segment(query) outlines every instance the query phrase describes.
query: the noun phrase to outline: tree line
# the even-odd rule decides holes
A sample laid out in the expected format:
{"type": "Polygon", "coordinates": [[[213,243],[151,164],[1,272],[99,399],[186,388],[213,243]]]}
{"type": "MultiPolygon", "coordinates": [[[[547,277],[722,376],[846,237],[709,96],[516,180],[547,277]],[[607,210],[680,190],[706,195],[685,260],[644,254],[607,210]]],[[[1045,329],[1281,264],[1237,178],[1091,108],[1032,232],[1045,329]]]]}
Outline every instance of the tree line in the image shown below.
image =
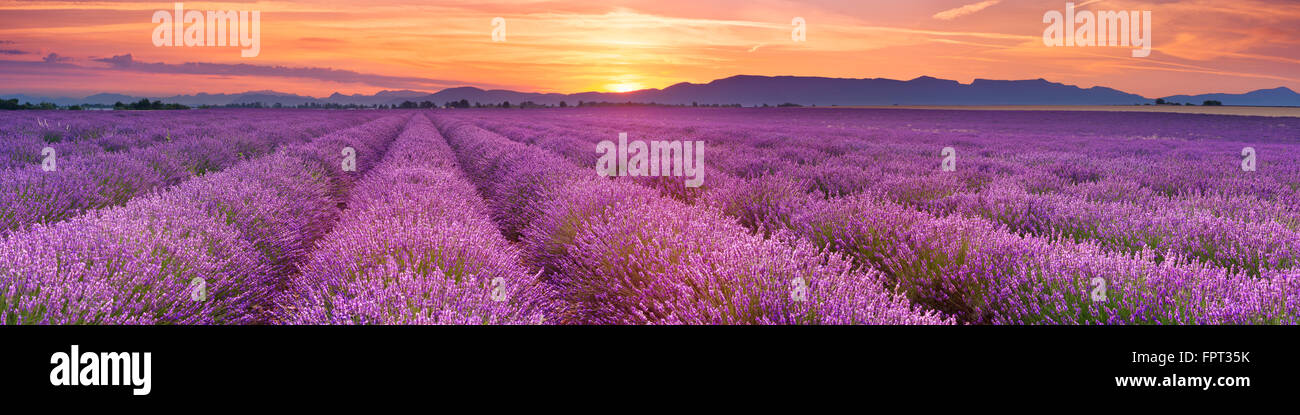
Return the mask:
{"type": "MultiPolygon", "coordinates": [[[[0,100],[0,110],[57,110],[61,109],[72,110],[83,110],[87,108],[102,108],[107,106],[99,105],[72,105],[64,107],[48,102],[44,102],[37,104],[33,104],[29,102],[20,104],[18,99],[10,99],[6,100],[0,100]]],[[[189,109],[190,107],[180,104],[172,103],[165,103],[161,101],[151,101],[146,98],[136,102],[128,103],[117,102],[111,107],[115,110],[180,110],[189,109]]]]}

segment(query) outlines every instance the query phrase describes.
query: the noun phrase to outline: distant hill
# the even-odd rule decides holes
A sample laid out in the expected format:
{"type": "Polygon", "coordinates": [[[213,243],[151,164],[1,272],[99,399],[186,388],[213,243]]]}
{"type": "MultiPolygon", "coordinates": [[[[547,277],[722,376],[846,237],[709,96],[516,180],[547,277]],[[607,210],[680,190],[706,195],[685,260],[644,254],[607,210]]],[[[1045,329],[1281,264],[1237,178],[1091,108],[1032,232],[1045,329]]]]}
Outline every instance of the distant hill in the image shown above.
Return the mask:
{"type": "Polygon", "coordinates": [[[706,84],[680,83],[662,89],[650,89],[621,93],[590,92],[564,95],[558,94],[521,93],[503,90],[485,90],[469,87],[447,89],[424,98],[439,103],[464,99],[473,102],[492,103],[530,101],[541,104],[557,104],[562,100],[574,105],[578,101],[651,103],[688,105],[693,104],[733,104],[752,105],[792,103],[804,105],[1107,105],[1128,105],[1153,101],[1144,97],[1103,87],[1083,88],[1041,80],[1001,81],[978,79],[969,84],[929,77],[922,77],[907,81],[884,79],[856,79],[782,76],[774,77],[741,75],[713,81],[706,84]]]}
{"type": "Polygon", "coordinates": [[[324,99],[318,101],[322,103],[349,104],[371,105],[388,104],[399,104],[403,101],[410,100],[417,102],[423,97],[428,96],[428,92],[403,90],[401,91],[381,91],[373,95],[364,95],[360,94],[344,95],[337,92],[324,99]]]}
{"type": "MultiPolygon", "coordinates": [[[[194,106],[251,103],[294,105],[309,103],[322,104],[396,105],[406,101],[416,102],[429,101],[439,105],[452,101],[489,104],[531,102],[554,106],[563,101],[573,106],[579,102],[626,102],[686,105],[701,104],[779,105],[785,103],[826,106],[837,105],[1124,105],[1151,103],[1153,99],[1105,87],[1082,88],[1041,79],[1025,80],[998,80],[976,79],[968,84],[925,76],[906,81],[880,78],[859,79],[815,77],[738,75],[701,84],[680,83],[661,89],[648,89],[623,93],[589,92],[570,94],[521,92],[508,90],[488,90],[472,87],[448,88],[434,93],[406,90],[381,92],[371,95],[337,93],[321,98],[271,91],[252,91],[235,94],[198,94],[147,98],[194,106]]],[[[1166,101],[1199,104],[1206,100],[1219,100],[1225,105],[1300,106],[1300,95],[1284,87],[1240,94],[1209,94],[1192,96],[1180,95],[1165,97],[1166,101]]],[[[23,102],[52,102],[62,105],[89,103],[110,105],[116,102],[137,101],[142,98],[117,94],[98,94],[83,98],[56,98],[18,95],[0,95],[0,99],[16,98],[23,102]]]]}
{"type": "Polygon", "coordinates": [[[687,104],[696,101],[712,103],[738,103],[746,105],[792,103],[807,105],[1089,105],[1125,105],[1151,101],[1143,97],[1107,88],[1097,87],[1087,89],[1041,80],[1000,81],[977,79],[970,84],[930,77],[921,77],[907,81],[877,78],[873,79],[855,79],[781,76],[777,77],[735,76],[702,84],[680,83],[664,89],[633,92],[648,101],[687,104]]]}
{"type": "Polygon", "coordinates": [[[1207,100],[1218,100],[1224,105],[1255,106],[1300,106],[1300,94],[1286,87],[1279,87],[1271,89],[1262,89],[1241,94],[1228,94],[1220,93],[1196,95],[1176,95],[1162,98],[1168,102],[1201,104],[1207,100]]]}

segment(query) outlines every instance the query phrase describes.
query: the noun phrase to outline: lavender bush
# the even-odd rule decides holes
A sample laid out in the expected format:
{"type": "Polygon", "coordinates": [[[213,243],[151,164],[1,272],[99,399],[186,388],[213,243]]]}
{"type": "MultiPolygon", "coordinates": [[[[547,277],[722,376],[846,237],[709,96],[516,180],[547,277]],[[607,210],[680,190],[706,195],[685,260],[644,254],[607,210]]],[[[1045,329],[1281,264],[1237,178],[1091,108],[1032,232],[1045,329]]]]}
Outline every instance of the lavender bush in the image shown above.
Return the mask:
{"type": "MultiPolygon", "coordinates": [[[[305,142],[312,137],[355,124],[373,116],[369,114],[347,116],[337,120],[322,113],[300,113],[286,111],[275,117],[266,114],[255,116],[255,125],[247,121],[233,123],[222,121],[222,113],[203,115],[206,125],[162,131],[158,128],[117,126],[115,132],[140,137],[144,144],[123,145],[120,151],[57,152],[57,171],[46,171],[38,164],[17,165],[0,173],[0,233],[21,230],[33,224],[58,222],[92,209],[120,205],[137,196],[211,172],[215,172],[240,162],[272,151],[279,146],[305,142]]],[[[39,156],[45,144],[37,138],[28,138],[25,143],[10,144],[23,150],[13,154],[33,154],[39,156]]],[[[126,121],[142,125],[159,121],[159,115],[130,118],[126,121]]],[[[198,116],[185,116],[178,121],[189,121],[198,116]]],[[[106,122],[120,117],[102,115],[106,122]]],[[[36,117],[47,115],[37,111],[36,117]]]]}
{"type": "Polygon", "coordinates": [[[317,147],[334,148],[340,140],[357,143],[360,148],[381,148],[394,138],[402,119],[393,116],[329,135],[317,141],[289,148],[283,153],[241,163],[228,171],[192,180],[166,192],[145,196],[120,207],[104,209],[55,225],[38,225],[29,231],[11,234],[0,246],[0,317],[8,324],[238,324],[267,322],[273,296],[281,287],[281,281],[305,255],[308,246],[326,230],[336,214],[330,184],[344,173],[289,154],[312,154],[317,147]],[[194,299],[194,279],[201,279],[206,291],[202,299],[194,299]]]}
{"type": "MultiPolygon", "coordinates": [[[[1296,213],[1290,204],[1300,186],[1293,150],[1283,144],[1297,125],[1247,117],[1209,117],[1232,126],[1189,130],[1180,125],[1156,125],[1154,136],[1107,136],[1113,131],[1095,131],[1095,122],[1077,130],[1054,131],[1063,141],[1047,141],[986,123],[966,112],[910,114],[902,120],[940,118],[932,128],[920,129],[912,125],[862,125],[876,114],[839,110],[786,112],[797,128],[784,128],[785,122],[766,122],[760,130],[744,124],[756,113],[655,110],[652,118],[638,111],[609,111],[577,115],[528,116],[530,128],[519,128],[521,115],[471,119],[518,142],[539,146],[580,165],[593,166],[595,160],[577,150],[627,131],[632,138],[709,140],[712,167],[703,196],[681,192],[680,182],[624,177],[684,202],[711,205],[764,236],[784,227],[848,256],[860,267],[879,270],[916,302],[969,322],[1051,323],[1295,322],[1294,283],[1282,276],[1296,267],[1296,213]],[[1244,175],[1235,156],[1240,148],[1204,131],[1248,132],[1275,156],[1261,175],[1244,175]],[[1118,303],[1106,304],[1089,301],[1089,281],[1098,275],[1120,286],[1118,303]],[[954,144],[963,146],[962,168],[952,173],[937,172],[937,148],[954,144]],[[987,136],[972,128],[943,128],[943,124],[980,125],[1005,136],[987,136]],[[1173,142],[1144,143],[1164,134],[1187,137],[1186,145],[1173,142]],[[1035,312],[1007,311],[1036,300],[1035,312]],[[1014,302],[990,287],[1021,295],[1014,302]],[[1151,157],[1161,151],[1171,154],[1166,158],[1151,157]]],[[[1012,112],[1020,124],[1053,131],[1059,127],[1012,112]]],[[[1132,118],[1127,114],[1068,115],[1072,118],[1132,118]]]]}
{"type": "Polygon", "coordinates": [[[497,212],[518,212],[506,230],[523,228],[521,237],[527,263],[545,268],[546,279],[563,302],[559,322],[592,324],[780,324],[858,323],[879,324],[941,324],[950,322],[931,313],[917,311],[901,297],[886,292],[876,274],[851,271],[847,263],[794,238],[766,239],[748,234],[738,223],[705,206],[694,207],[663,197],[644,187],[573,173],[577,167],[544,152],[511,142],[496,134],[448,119],[440,119],[440,127],[462,159],[493,160],[470,167],[497,212]],[[791,293],[797,280],[806,284],[803,299],[791,293]]]}
{"type": "Polygon", "coordinates": [[[521,267],[516,250],[501,236],[472,185],[461,174],[447,144],[424,116],[415,116],[379,165],[362,179],[352,194],[340,225],[323,240],[283,298],[285,322],[303,324],[539,324],[548,321],[550,297],[545,287],[536,282],[537,275],[521,267]]]}
{"type": "Polygon", "coordinates": [[[1289,118],[1134,113],[813,109],[580,108],[574,109],[397,111],[387,112],[208,110],[166,113],[85,113],[38,111],[0,114],[0,324],[1292,324],[1300,320],[1300,125],[1289,118]],[[632,140],[705,141],[707,148],[704,185],[686,188],[681,177],[599,177],[595,144],[624,133],[632,140]],[[1242,170],[1241,148],[1249,146],[1259,155],[1254,171],[1242,170]],[[45,146],[58,152],[58,171],[41,169],[45,146]],[[941,169],[941,148],[955,148],[955,170],[941,169]]]}

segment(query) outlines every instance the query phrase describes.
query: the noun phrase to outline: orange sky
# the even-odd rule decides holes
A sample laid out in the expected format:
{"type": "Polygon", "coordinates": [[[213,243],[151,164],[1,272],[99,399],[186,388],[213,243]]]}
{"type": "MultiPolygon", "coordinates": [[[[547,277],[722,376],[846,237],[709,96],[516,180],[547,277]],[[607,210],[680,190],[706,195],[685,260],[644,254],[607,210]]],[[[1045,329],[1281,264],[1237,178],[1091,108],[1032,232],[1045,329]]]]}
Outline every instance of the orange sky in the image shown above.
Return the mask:
{"type": "Polygon", "coordinates": [[[1101,85],[1152,97],[1184,93],[1237,92],[1284,86],[1300,91],[1300,1],[1134,1],[1122,0],[1078,1],[1082,10],[1152,10],[1154,49],[1148,58],[1132,58],[1128,47],[1045,47],[1042,41],[1044,12],[1065,9],[1065,1],[1013,0],[828,1],[715,0],[442,2],[438,1],[396,1],[184,2],[186,10],[257,10],[261,12],[261,54],[241,59],[238,47],[154,47],[152,12],[173,9],[173,3],[122,1],[0,1],[0,92],[79,96],[100,92],[161,95],[271,90],[317,96],[409,89],[428,91],[462,85],[546,92],[605,91],[664,87],[677,82],[704,82],[737,74],[909,79],[926,75],[968,82],[974,79],[1044,79],[1087,87],[1101,85]],[[807,21],[807,42],[791,42],[791,20],[797,16],[807,21]],[[493,17],[506,19],[506,42],[492,42],[493,17]]]}

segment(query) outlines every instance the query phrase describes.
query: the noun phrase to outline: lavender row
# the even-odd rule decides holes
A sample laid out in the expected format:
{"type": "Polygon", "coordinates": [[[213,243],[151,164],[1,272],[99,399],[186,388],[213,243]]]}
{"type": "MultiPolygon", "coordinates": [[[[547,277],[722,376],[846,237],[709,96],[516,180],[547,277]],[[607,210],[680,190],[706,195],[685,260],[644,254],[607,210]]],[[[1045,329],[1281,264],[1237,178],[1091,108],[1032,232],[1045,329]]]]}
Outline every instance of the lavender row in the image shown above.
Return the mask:
{"type": "Polygon", "coordinates": [[[91,209],[120,205],[138,195],[180,183],[193,177],[220,170],[239,162],[273,151],[277,146],[305,142],[314,134],[329,128],[337,129],[370,116],[347,116],[348,122],[326,121],[325,114],[320,114],[315,128],[303,128],[303,124],[274,123],[265,127],[265,131],[250,135],[210,136],[194,137],[119,153],[104,153],[80,157],[57,158],[55,171],[46,171],[43,166],[30,166],[0,172],[0,192],[3,202],[0,206],[0,232],[18,231],[35,224],[48,224],[64,220],[91,209]]]}
{"type": "Polygon", "coordinates": [[[362,119],[374,118],[367,114],[348,114],[343,117],[325,117],[322,113],[311,111],[278,111],[252,112],[233,110],[205,110],[180,112],[122,111],[46,111],[8,112],[0,115],[0,170],[39,164],[46,158],[45,147],[52,148],[59,159],[79,158],[107,153],[117,153],[162,144],[199,138],[214,137],[228,139],[234,136],[282,135],[312,137],[350,125],[362,119]]]}
{"type": "MultiPolygon", "coordinates": [[[[1033,152],[1011,157],[987,157],[979,152],[962,160],[963,169],[952,173],[939,172],[936,154],[920,154],[913,143],[910,148],[871,143],[874,149],[855,149],[831,158],[817,157],[823,151],[789,151],[793,148],[847,148],[852,142],[833,144],[837,139],[821,136],[814,140],[792,139],[777,145],[741,128],[710,136],[710,165],[739,177],[770,182],[746,187],[759,189],[754,198],[726,201],[749,226],[759,222],[744,205],[769,205],[773,202],[760,191],[796,187],[826,197],[870,192],[885,200],[907,204],[941,215],[952,214],[976,215],[1005,223],[1017,232],[1046,237],[1064,237],[1079,241],[1097,239],[1106,250],[1131,253],[1147,249],[1162,253],[1170,252],[1216,266],[1253,275],[1295,268],[1300,262],[1300,214],[1293,208],[1300,200],[1270,177],[1253,181],[1239,171],[1214,181],[1192,183],[1187,189],[1236,188],[1240,195],[1222,195],[1190,190],[1173,199],[1141,184],[1164,190],[1164,167],[1135,160],[1118,163],[1092,153],[1045,158],[1033,152]],[[1117,182],[1118,177],[1136,177],[1137,181],[1117,182]]],[[[595,162],[590,144],[617,134],[607,121],[591,120],[583,130],[559,127],[519,128],[514,122],[483,120],[518,141],[539,143],[584,165],[595,162]]],[[[626,129],[634,137],[663,138],[664,133],[635,127],[626,129]]],[[[1205,162],[1223,171],[1236,162],[1220,158],[1205,162]]],[[[1033,143],[1005,139],[1001,142],[1019,149],[1035,147],[1033,143]]],[[[676,139],[681,126],[669,127],[666,139],[676,139]]],[[[977,150],[989,144],[981,142],[966,146],[977,150]]],[[[1286,154],[1283,146],[1270,153],[1286,154]]],[[[727,175],[709,174],[727,181],[727,175]]]]}
{"type": "MultiPolygon", "coordinates": [[[[717,205],[758,231],[789,228],[817,244],[852,257],[855,263],[883,271],[915,301],[972,323],[1035,323],[1080,324],[1093,323],[1296,323],[1300,312],[1296,302],[1300,297],[1300,280],[1281,271],[1264,271],[1264,278],[1253,278],[1258,274],[1206,264],[1199,255],[1137,247],[1119,251],[1098,235],[1066,239],[1019,235],[1000,224],[980,218],[961,215],[936,215],[896,204],[875,193],[824,199],[801,194],[797,182],[776,175],[723,184],[704,197],[705,203],[717,205]],[[1105,284],[1103,299],[1095,300],[1091,292],[1105,284]]],[[[1251,236],[1264,244],[1276,244],[1277,233],[1251,236]]],[[[1063,206],[1057,213],[1094,211],[1063,206]]],[[[1058,225],[1043,230],[1049,234],[1068,230],[1058,225]]]]}
{"type": "Polygon", "coordinates": [[[925,213],[863,197],[819,201],[806,207],[791,218],[795,231],[817,244],[851,256],[855,263],[880,269],[915,301],[968,322],[1027,324],[1173,324],[1264,324],[1273,323],[1296,324],[1300,318],[1300,276],[1280,274],[1256,278],[1172,256],[1157,262],[1149,249],[1133,255],[1104,251],[1094,244],[1049,241],[1043,238],[1018,236],[984,220],[959,216],[934,217],[925,213]]]}
{"type": "Polygon", "coordinates": [[[199,178],[172,189],[133,200],[123,206],[96,210],[68,221],[11,234],[0,245],[0,324],[244,324],[265,322],[274,296],[295,263],[301,262],[313,240],[328,231],[338,212],[334,196],[357,173],[342,171],[339,149],[348,145],[358,150],[358,170],[376,160],[401,127],[401,117],[390,117],[327,135],[310,143],[293,146],[266,157],[241,163],[229,170],[199,178]]]}
{"type": "MultiPolygon", "coordinates": [[[[970,322],[1055,323],[1233,322],[1238,323],[1296,322],[1296,280],[1283,274],[1260,280],[1193,263],[1182,258],[1159,256],[1150,250],[1137,249],[1138,257],[1109,253],[1094,246],[1019,237],[981,220],[956,217],[937,217],[860,198],[822,201],[804,197],[797,184],[778,175],[726,183],[711,190],[706,199],[753,229],[792,228],[821,246],[845,253],[862,266],[882,270],[915,301],[970,322]],[[1099,277],[1112,288],[1105,302],[1091,299],[1091,290],[1097,288],[1091,277],[1099,277]]],[[[531,139],[542,144],[567,143],[543,132],[531,139]]],[[[1258,236],[1264,242],[1277,233],[1258,236]]]]}
{"type": "MultiPolygon", "coordinates": [[[[918,115],[932,112],[884,111],[901,117],[876,120],[879,112],[823,110],[784,112],[780,118],[768,117],[756,124],[757,114],[697,111],[657,113],[655,118],[634,112],[580,112],[529,120],[533,131],[567,129],[564,133],[593,134],[607,138],[620,131],[657,139],[705,139],[727,156],[713,161],[721,169],[747,179],[761,174],[786,171],[807,179],[817,178],[805,171],[825,166],[844,176],[827,183],[809,183],[832,195],[876,182],[872,177],[930,175],[938,167],[938,148],[951,145],[961,149],[962,168],[952,174],[932,177],[955,178],[964,186],[947,190],[977,189],[1000,177],[1024,177],[1023,184],[1032,192],[1054,192],[1072,184],[1111,179],[1128,179],[1149,190],[1148,194],[1166,199],[1217,193],[1273,199],[1293,194],[1300,185],[1300,172],[1293,139],[1300,135],[1300,125],[1282,118],[1275,125],[1250,117],[1218,117],[1229,128],[1215,129],[1232,133],[1225,139],[1180,131],[1185,137],[1141,136],[1113,136],[1096,131],[1063,133],[1047,138],[1044,132],[1059,128],[1048,117],[1009,129],[1006,122],[988,125],[990,119],[1024,116],[1013,112],[999,112],[993,117],[983,117],[980,112],[955,112],[974,115],[957,119],[947,128],[915,128],[918,115]],[[1256,146],[1260,155],[1258,172],[1242,175],[1238,154],[1244,146],[1256,146]],[[887,125],[852,125],[860,118],[887,125]]],[[[518,130],[520,115],[482,121],[518,130]]]]}
{"type": "Polygon", "coordinates": [[[537,324],[549,321],[551,299],[547,290],[520,262],[517,249],[502,237],[472,185],[461,174],[450,147],[426,117],[415,115],[379,165],[363,178],[352,193],[340,224],[320,243],[282,298],[284,322],[295,324],[537,324]]]}
{"type": "Polygon", "coordinates": [[[1161,259],[1168,253],[1184,256],[1235,272],[1242,272],[1256,276],[1269,272],[1300,267],[1300,232],[1292,226],[1272,220],[1250,220],[1249,216],[1252,211],[1242,212],[1245,220],[1204,210],[1192,210],[1161,205],[1141,205],[1129,202],[1103,202],[1082,200],[1077,196],[1061,194],[1032,194],[1015,185],[996,183],[979,193],[953,194],[929,210],[936,212],[975,215],[1006,225],[1013,232],[1079,241],[1094,241],[1107,250],[1123,252],[1155,251],[1161,259]]]}
{"type": "Polygon", "coordinates": [[[623,182],[598,179],[561,158],[448,117],[434,118],[471,179],[478,185],[504,234],[521,242],[526,263],[544,268],[543,276],[561,302],[557,319],[559,323],[648,324],[939,324],[951,322],[914,309],[906,300],[883,289],[878,273],[851,271],[848,263],[795,238],[762,239],[749,234],[739,224],[706,207],[686,205],[661,196],[646,188],[623,182]]]}

